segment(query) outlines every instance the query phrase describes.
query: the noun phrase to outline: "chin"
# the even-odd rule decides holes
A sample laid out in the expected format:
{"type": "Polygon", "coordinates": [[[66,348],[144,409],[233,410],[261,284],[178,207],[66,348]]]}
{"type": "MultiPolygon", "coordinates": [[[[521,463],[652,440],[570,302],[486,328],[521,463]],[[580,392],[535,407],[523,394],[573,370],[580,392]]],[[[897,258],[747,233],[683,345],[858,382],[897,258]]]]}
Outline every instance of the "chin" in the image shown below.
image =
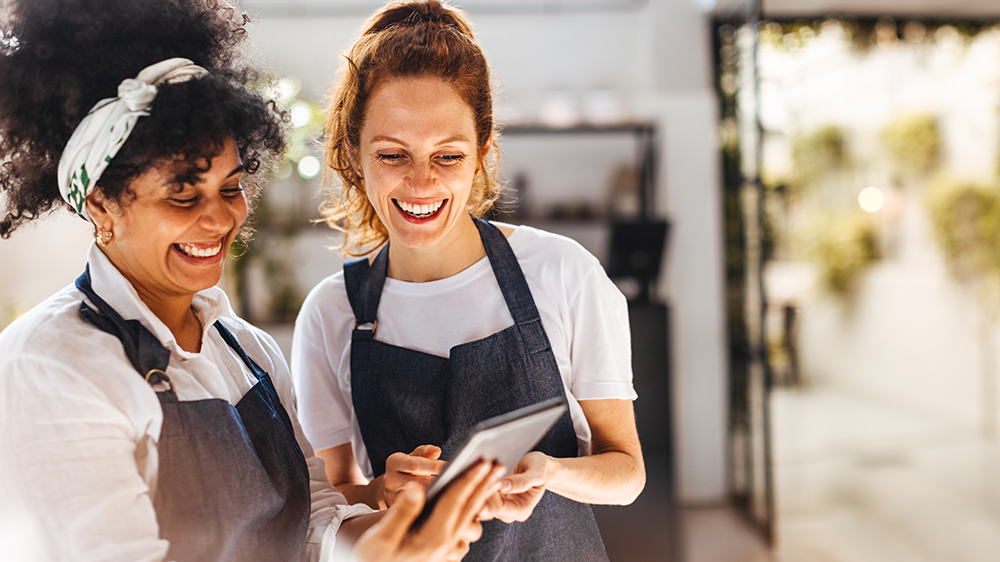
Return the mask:
{"type": "Polygon", "coordinates": [[[434,247],[441,242],[444,237],[441,233],[428,234],[408,233],[410,234],[396,236],[397,242],[406,247],[414,249],[425,249],[434,247]]]}

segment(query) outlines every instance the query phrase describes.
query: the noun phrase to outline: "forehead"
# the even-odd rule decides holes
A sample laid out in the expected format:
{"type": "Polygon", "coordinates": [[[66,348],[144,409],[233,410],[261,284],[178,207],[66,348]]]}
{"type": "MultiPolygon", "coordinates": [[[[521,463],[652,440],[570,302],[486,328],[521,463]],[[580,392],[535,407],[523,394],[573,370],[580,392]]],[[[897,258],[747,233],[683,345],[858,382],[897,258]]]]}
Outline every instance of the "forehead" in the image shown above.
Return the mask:
{"type": "Polygon", "coordinates": [[[430,76],[400,77],[386,79],[380,84],[369,98],[362,128],[362,138],[382,135],[395,136],[454,136],[460,134],[475,140],[475,126],[473,110],[462,98],[454,86],[441,78],[430,76]]]}
{"type": "Polygon", "coordinates": [[[210,178],[223,179],[232,175],[234,171],[241,171],[241,161],[234,142],[230,139],[220,146],[217,153],[210,160],[208,155],[179,155],[156,162],[148,168],[133,181],[133,188],[180,190],[185,185],[196,185],[210,178]]]}

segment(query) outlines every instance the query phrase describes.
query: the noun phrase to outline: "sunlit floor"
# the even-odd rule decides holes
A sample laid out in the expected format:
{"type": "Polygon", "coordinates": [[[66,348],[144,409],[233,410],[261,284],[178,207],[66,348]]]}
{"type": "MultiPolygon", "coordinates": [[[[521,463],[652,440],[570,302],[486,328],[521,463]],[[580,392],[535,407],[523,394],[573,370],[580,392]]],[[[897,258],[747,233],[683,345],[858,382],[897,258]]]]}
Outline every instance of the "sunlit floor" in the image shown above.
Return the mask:
{"type": "Polygon", "coordinates": [[[1000,446],[971,431],[887,404],[827,388],[804,390],[775,390],[772,401],[773,438],[777,518],[777,547],[773,558],[781,562],[990,562],[1000,561],[1000,446]]]}

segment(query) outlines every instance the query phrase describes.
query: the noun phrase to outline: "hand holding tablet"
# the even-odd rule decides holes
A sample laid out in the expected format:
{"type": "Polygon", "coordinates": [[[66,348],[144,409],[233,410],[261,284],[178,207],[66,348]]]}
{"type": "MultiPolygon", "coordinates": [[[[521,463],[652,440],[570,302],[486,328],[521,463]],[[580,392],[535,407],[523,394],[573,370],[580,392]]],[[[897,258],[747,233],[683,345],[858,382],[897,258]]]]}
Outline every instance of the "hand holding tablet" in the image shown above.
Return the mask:
{"type": "Polygon", "coordinates": [[[560,397],[523,408],[481,422],[472,428],[464,441],[451,456],[446,467],[427,489],[426,504],[417,524],[428,516],[437,498],[449,483],[480,459],[495,461],[505,466],[508,473],[514,468],[522,457],[536,446],[567,409],[566,398],[560,397]]]}

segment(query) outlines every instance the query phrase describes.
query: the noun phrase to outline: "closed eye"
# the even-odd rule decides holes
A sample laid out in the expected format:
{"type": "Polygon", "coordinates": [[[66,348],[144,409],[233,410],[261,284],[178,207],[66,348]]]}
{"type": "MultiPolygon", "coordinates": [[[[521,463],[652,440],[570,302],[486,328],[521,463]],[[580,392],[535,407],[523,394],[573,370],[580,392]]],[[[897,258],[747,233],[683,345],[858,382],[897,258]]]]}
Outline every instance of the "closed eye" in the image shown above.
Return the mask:
{"type": "Polygon", "coordinates": [[[448,165],[454,164],[460,162],[465,159],[465,154],[448,154],[446,155],[442,155],[438,157],[439,161],[443,164],[448,165]]]}
{"type": "Polygon", "coordinates": [[[405,159],[407,155],[400,153],[377,153],[375,157],[378,160],[390,164],[397,164],[402,163],[405,159]]]}
{"type": "Polygon", "coordinates": [[[226,197],[234,197],[240,194],[244,189],[241,183],[234,186],[226,187],[220,190],[221,194],[226,197]]]}

